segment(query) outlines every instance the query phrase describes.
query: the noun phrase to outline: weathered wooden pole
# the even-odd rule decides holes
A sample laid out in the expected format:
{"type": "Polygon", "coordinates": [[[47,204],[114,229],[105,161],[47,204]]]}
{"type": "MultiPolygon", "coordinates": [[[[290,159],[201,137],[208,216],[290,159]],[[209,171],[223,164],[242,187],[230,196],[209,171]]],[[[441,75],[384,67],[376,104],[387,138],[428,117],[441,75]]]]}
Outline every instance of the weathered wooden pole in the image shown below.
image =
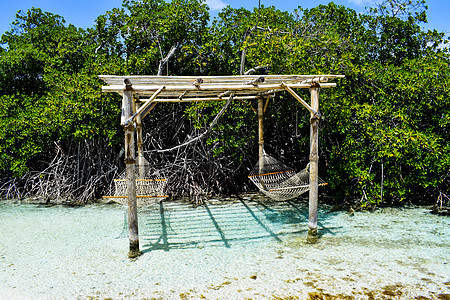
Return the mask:
{"type": "Polygon", "coordinates": [[[261,97],[259,97],[258,100],[258,133],[259,141],[258,139],[259,151],[259,159],[261,159],[263,155],[264,149],[264,138],[263,131],[264,111],[264,99],[261,97]]]}
{"type": "MultiPolygon", "coordinates": [[[[319,118],[311,112],[310,123],[310,158],[309,156],[310,164],[310,177],[309,181],[310,185],[309,192],[309,227],[307,240],[310,242],[316,242],[318,237],[317,224],[318,193],[318,162],[319,158],[318,151],[318,138],[319,118]]],[[[311,100],[311,108],[318,113],[319,109],[319,91],[320,85],[316,83],[313,83],[310,88],[311,100]]]]}
{"type": "MultiPolygon", "coordinates": [[[[137,155],[138,161],[137,159],[138,166],[139,178],[144,178],[146,170],[146,164],[145,159],[143,153],[143,144],[142,123],[142,118],[139,114],[136,118],[136,135],[137,141],[138,157],[137,155]]],[[[136,112],[138,109],[138,104],[136,104],[136,112]]]]}
{"type": "MultiPolygon", "coordinates": [[[[124,127],[125,137],[125,159],[127,179],[127,191],[128,213],[129,237],[129,249],[128,258],[134,258],[140,256],[142,253],[139,248],[138,219],[137,213],[136,190],[136,169],[134,131],[135,122],[132,122],[124,127]]],[[[121,121],[123,125],[133,114],[135,106],[131,81],[125,78],[124,82],[126,86],[123,92],[122,111],[122,116],[121,121]]]]}

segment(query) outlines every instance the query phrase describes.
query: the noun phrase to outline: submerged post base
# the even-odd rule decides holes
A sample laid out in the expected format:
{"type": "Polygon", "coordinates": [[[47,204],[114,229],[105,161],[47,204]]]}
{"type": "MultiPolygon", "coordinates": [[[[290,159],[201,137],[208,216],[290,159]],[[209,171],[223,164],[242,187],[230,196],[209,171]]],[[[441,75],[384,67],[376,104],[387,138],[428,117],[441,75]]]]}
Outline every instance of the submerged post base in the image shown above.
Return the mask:
{"type": "Polygon", "coordinates": [[[130,241],[130,245],[128,255],[129,258],[136,258],[142,255],[143,254],[139,249],[139,241],[133,241],[135,242],[130,241]]]}
{"type": "Polygon", "coordinates": [[[128,258],[132,259],[137,258],[143,254],[141,251],[135,252],[129,251],[128,256],[128,258]]]}
{"type": "Polygon", "coordinates": [[[317,229],[311,229],[311,228],[308,230],[307,243],[314,244],[318,242],[318,233],[317,229]]]}

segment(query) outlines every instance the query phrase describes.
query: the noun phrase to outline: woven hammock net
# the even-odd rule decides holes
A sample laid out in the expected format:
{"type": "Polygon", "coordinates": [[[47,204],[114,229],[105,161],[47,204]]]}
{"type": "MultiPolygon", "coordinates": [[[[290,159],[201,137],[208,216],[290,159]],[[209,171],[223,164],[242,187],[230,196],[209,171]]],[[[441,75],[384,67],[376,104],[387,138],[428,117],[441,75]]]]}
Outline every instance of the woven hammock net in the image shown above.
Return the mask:
{"type": "MultiPolygon", "coordinates": [[[[154,204],[162,198],[166,198],[168,197],[165,193],[167,182],[166,178],[158,172],[150,170],[148,162],[144,159],[144,166],[136,165],[136,190],[137,206],[150,206],[154,204]]],[[[125,205],[127,204],[127,175],[125,169],[118,177],[114,179],[107,196],[103,196],[104,198],[108,198],[125,205]]]]}
{"type": "MultiPolygon", "coordinates": [[[[309,190],[309,165],[304,169],[298,173],[292,168],[288,166],[269,155],[264,152],[258,163],[253,168],[248,177],[258,188],[263,193],[274,200],[281,201],[289,200],[296,198],[309,190]]],[[[318,178],[319,187],[327,184],[320,178],[318,178]]]]}

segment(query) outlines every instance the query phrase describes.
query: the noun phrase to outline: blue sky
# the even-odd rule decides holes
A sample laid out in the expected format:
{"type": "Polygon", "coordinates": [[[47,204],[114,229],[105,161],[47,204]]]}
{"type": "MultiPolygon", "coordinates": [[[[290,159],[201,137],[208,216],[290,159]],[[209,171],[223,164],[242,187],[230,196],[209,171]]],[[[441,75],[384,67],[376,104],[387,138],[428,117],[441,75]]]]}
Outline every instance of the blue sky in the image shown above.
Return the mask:
{"type": "MultiPolygon", "coordinates": [[[[11,29],[11,24],[15,18],[15,13],[19,10],[26,10],[32,7],[38,7],[45,11],[51,12],[62,16],[67,22],[79,27],[87,28],[93,26],[96,17],[115,7],[121,7],[122,0],[13,0],[11,1],[3,0],[0,11],[0,35],[11,29]]],[[[428,19],[429,23],[425,25],[425,29],[436,29],[450,36],[450,0],[427,0],[428,10],[428,19]]],[[[261,4],[267,6],[274,6],[281,10],[291,12],[299,6],[306,8],[314,7],[320,4],[326,4],[332,1],[324,0],[261,0],[261,4]]],[[[258,0],[206,0],[211,9],[210,13],[213,17],[220,9],[226,5],[230,5],[235,8],[243,7],[250,9],[258,6],[258,0]]],[[[335,3],[349,7],[359,12],[364,12],[366,7],[371,5],[373,0],[334,0],[335,3]]]]}

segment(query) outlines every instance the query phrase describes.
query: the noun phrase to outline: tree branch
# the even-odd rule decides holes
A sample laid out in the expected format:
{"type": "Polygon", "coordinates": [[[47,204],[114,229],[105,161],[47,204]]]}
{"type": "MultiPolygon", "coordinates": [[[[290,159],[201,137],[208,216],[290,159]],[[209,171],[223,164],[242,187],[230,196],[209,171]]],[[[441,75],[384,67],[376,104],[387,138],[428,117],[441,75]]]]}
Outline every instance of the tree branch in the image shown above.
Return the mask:
{"type": "Polygon", "coordinates": [[[162,59],[159,63],[159,66],[157,75],[160,76],[162,75],[164,64],[165,66],[172,55],[173,57],[173,53],[174,54],[177,47],[177,45],[174,45],[170,50],[166,56],[166,57],[162,59]]]}
{"type": "Polygon", "coordinates": [[[220,111],[216,116],[209,126],[206,131],[194,138],[185,142],[185,143],[176,146],[168,149],[158,150],[144,151],[147,152],[156,152],[161,153],[166,152],[170,152],[186,146],[194,142],[199,140],[211,132],[212,128],[216,125],[221,116],[224,114],[232,100],[233,100],[234,94],[232,94],[227,101],[220,111]]]}

